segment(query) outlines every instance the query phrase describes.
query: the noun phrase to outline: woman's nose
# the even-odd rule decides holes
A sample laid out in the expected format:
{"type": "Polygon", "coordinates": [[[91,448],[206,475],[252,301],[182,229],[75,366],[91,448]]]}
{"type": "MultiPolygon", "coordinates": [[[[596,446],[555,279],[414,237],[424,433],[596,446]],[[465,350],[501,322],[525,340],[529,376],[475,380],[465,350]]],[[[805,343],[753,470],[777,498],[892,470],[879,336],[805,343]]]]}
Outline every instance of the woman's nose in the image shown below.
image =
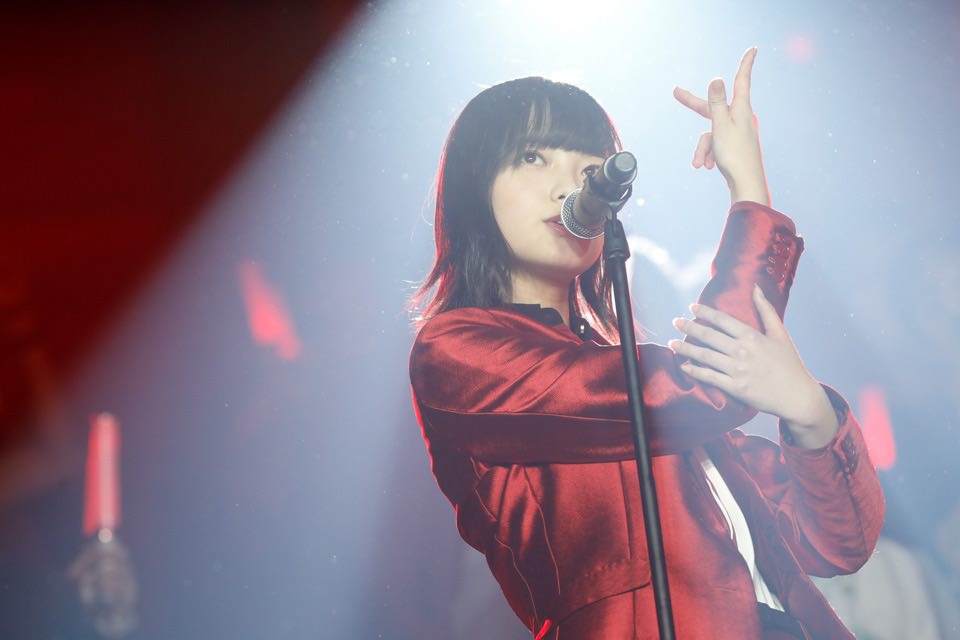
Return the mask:
{"type": "Polygon", "coordinates": [[[582,176],[578,170],[574,169],[565,169],[557,172],[552,195],[554,199],[561,201],[565,199],[569,194],[583,186],[582,176]]]}

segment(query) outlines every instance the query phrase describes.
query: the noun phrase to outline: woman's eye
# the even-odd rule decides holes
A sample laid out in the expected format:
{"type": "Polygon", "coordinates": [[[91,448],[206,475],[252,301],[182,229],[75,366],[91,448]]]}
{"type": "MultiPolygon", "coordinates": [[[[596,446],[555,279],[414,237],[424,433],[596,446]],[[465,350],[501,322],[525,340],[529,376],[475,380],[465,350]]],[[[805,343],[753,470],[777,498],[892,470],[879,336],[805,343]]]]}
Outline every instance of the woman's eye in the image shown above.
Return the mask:
{"type": "Polygon", "coordinates": [[[536,164],[543,161],[543,157],[541,153],[532,150],[528,150],[521,154],[520,159],[522,164],[536,164]]]}
{"type": "Polygon", "coordinates": [[[591,165],[582,170],[582,174],[586,177],[591,177],[597,174],[600,168],[598,165],[591,165]]]}

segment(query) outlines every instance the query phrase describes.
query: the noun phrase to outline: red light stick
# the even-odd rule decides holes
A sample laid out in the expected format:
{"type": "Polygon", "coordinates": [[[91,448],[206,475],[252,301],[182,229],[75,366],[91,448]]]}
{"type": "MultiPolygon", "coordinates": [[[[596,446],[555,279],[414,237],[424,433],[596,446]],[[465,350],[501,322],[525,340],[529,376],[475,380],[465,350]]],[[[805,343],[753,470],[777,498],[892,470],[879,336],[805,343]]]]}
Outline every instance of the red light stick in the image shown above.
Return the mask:
{"type": "Polygon", "coordinates": [[[118,463],[120,443],[119,427],[114,415],[107,413],[101,413],[92,417],[90,430],[86,468],[85,501],[83,531],[86,536],[97,535],[102,542],[109,542],[113,537],[113,533],[120,521],[119,486],[119,467],[118,463]]]}

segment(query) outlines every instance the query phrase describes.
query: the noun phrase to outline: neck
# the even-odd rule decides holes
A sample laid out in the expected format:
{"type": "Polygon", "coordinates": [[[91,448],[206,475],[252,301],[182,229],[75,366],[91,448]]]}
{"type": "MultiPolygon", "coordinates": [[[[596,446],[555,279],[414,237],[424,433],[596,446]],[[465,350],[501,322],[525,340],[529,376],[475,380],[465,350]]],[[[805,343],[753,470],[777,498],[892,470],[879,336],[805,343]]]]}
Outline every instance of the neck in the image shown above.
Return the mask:
{"type": "Polygon", "coordinates": [[[569,326],[570,314],[568,293],[570,284],[546,284],[542,282],[532,282],[525,278],[514,275],[512,283],[512,293],[511,302],[522,304],[537,304],[557,310],[563,319],[565,325],[569,326]]]}

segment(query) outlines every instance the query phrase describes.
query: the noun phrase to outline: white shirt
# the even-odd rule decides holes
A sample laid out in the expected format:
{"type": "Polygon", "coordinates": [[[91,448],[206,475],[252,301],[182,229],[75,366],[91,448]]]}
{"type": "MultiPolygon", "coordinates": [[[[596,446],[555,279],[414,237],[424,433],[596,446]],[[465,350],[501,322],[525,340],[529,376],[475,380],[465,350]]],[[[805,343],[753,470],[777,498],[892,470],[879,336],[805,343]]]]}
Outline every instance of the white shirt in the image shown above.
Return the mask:
{"type": "Polygon", "coordinates": [[[705,474],[708,486],[726,521],[731,535],[751,574],[757,601],[784,612],[784,608],[777,597],[769,588],[758,569],[755,558],[755,552],[747,522],[739,506],[724,480],[707,453],[701,446],[693,451],[705,474]]]}

